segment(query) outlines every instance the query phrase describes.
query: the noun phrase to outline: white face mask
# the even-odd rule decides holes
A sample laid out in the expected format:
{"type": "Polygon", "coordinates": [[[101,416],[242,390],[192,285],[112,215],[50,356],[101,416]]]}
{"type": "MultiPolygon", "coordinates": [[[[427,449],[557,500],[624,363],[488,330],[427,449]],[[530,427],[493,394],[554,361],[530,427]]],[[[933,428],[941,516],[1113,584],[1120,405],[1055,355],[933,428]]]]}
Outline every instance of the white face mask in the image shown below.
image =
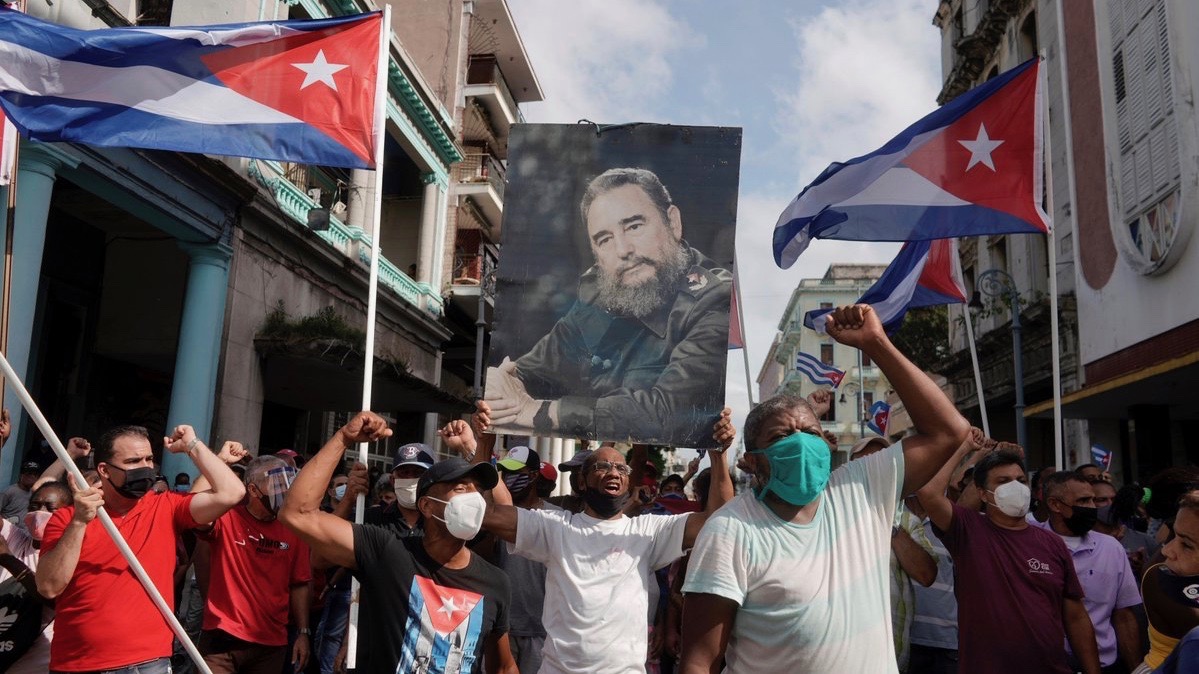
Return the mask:
{"type": "Polygon", "coordinates": [[[445,520],[435,515],[433,517],[443,522],[451,535],[465,541],[473,539],[480,531],[486,511],[486,502],[482,494],[474,491],[453,496],[448,502],[429,496],[429,499],[447,504],[444,512],[445,520]]]}
{"type": "Polygon", "coordinates": [[[398,506],[408,509],[414,509],[417,497],[417,487],[419,482],[419,478],[393,478],[393,484],[398,506]]]}
{"type": "Polygon", "coordinates": [[[1029,512],[1030,498],[1030,489],[1027,485],[1017,481],[1011,481],[1001,485],[991,492],[995,499],[995,506],[1006,515],[1017,518],[1023,517],[1029,512]]]}

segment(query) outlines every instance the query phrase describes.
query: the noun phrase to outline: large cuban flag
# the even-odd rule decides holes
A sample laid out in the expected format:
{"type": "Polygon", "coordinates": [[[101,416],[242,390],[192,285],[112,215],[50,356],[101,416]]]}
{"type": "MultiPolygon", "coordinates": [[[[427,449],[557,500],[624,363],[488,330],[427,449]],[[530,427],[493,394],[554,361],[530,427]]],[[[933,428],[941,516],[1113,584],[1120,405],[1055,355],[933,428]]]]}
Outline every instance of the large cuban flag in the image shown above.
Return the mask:
{"type": "Polygon", "coordinates": [[[0,106],[24,136],[34,139],[239,156],[352,168],[374,168],[375,98],[383,24],[381,12],[321,20],[231,24],[217,26],[122,28],[85,31],[50,23],[10,10],[0,10],[0,106]]]}
{"type": "MultiPolygon", "coordinates": [[[[897,256],[871,288],[855,303],[872,305],[888,335],[899,328],[907,311],[912,308],[967,302],[955,238],[933,240],[906,242],[897,256]]],[[[817,309],[805,313],[804,325],[821,333],[825,332],[826,316],[833,309],[817,309]]]]}
{"type": "Polygon", "coordinates": [[[1042,109],[1038,59],[1033,59],[962,95],[909,127],[875,152],[828,167],[787,206],[776,223],[773,238],[774,259],[781,268],[789,268],[814,238],[872,241],[912,241],[986,234],[1023,233],[1047,233],[1051,222],[1041,206],[1043,187],[1042,109]]]}

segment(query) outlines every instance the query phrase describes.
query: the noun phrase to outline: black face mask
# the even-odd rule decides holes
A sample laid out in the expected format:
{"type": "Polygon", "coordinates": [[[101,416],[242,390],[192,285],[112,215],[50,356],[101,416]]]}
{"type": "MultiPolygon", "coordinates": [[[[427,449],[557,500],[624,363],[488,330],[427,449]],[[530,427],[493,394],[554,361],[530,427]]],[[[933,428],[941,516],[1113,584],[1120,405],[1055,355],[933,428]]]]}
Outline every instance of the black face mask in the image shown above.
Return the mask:
{"type": "Polygon", "coordinates": [[[621,495],[615,496],[596,489],[587,488],[581,494],[585,504],[593,510],[602,519],[607,519],[612,517],[623,510],[627,504],[630,497],[627,491],[621,495]]]}
{"type": "Polygon", "coordinates": [[[1157,576],[1160,587],[1168,597],[1178,603],[1193,609],[1199,608],[1199,577],[1193,576],[1180,576],[1169,571],[1164,565],[1157,567],[1157,576]]]}
{"type": "Polygon", "coordinates": [[[1098,509],[1094,507],[1072,506],[1072,513],[1070,517],[1064,519],[1064,525],[1076,536],[1082,536],[1091,531],[1098,519],[1098,509]]]}
{"type": "Polygon", "coordinates": [[[157,478],[157,474],[153,467],[142,467],[131,469],[123,469],[108,463],[109,468],[121,471],[125,477],[123,485],[117,485],[109,479],[110,483],[119,494],[129,499],[140,499],[151,489],[157,478]]]}

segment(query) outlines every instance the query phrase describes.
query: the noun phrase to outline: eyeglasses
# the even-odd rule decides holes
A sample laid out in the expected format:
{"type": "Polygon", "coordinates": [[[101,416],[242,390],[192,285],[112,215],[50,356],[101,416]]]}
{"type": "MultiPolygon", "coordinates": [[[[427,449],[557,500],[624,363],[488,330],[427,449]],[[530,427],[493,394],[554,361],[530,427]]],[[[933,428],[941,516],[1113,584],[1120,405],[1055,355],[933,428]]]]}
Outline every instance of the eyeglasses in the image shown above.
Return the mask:
{"type": "Polygon", "coordinates": [[[593,466],[593,471],[598,474],[605,474],[614,469],[618,474],[626,477],[631,474],[632,469],[627,463],[616,463],[605,461],[598,461],[593,466]]]}

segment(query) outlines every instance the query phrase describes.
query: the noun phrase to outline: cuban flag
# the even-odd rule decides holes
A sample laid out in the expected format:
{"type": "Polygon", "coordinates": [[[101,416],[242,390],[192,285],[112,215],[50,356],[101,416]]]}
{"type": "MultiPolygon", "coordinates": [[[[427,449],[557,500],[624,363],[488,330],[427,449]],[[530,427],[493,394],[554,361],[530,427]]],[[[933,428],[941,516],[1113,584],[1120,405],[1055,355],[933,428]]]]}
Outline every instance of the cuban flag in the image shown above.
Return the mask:
{"type": "MultiPolygon", "coordinates": [[[[967,301],[955,239],[940,239],[932,241],[915,241],[905,243],[897,256],[879,279],[856,303],[872,305],[886,331],[889,335],[900,327],[908,309],[942,304],[963,303],[967,301]]],[[[804,325],[823,334],[830,309],[820,309],[805,312],[804,325]]]]}
{"type": "Polygon", "coordinates": [[[1112,451],[1105,449],[1102,445],[1096,444],[1091,445],[1091,455],[1093,463],[1103,468],[1104,471],[1109,470],[1112,458],[1112,451]]]}
{"type": "Polygon", "coordinates": [[[774,259],[780,267],[789,268],[814,238],[871,241],[915,241],[986,234],[1047,233],[1051,222],[1041,206],[1043,187],[1043,129],[1039,62],[1035,58],[962,95],[922,119],[872,153],[829,166],[786,207],[776,223],[773,238],[774,259]]]}
{"type": "Polygon", "coordinates": [[[50,23],[10,10],[0,10],[0,105],[23,136],[46,142],[69,142],[237,156],[352,168],[374,169],[376,129],[375,96],[384,26],[381,12],[321,20],[247,23],[197,27],[120,28],[85,31],[50,23]]]}
{"type": "Polygon", "coordinates": [[[845,374],[844,371],[823,363],[818,359],[804,352],[797,352],[795,364],[796,370],[805,375],[816,385],[827,385],[834,388],[838,387],[845,374]]]}
{"type": "Polygon", "coordinates": [[[886,436],[889,423],[890,405],[882,401],[875,401],[869,412],[869,418],[867,425],[871,430],[881,436],[886,436]]]}

